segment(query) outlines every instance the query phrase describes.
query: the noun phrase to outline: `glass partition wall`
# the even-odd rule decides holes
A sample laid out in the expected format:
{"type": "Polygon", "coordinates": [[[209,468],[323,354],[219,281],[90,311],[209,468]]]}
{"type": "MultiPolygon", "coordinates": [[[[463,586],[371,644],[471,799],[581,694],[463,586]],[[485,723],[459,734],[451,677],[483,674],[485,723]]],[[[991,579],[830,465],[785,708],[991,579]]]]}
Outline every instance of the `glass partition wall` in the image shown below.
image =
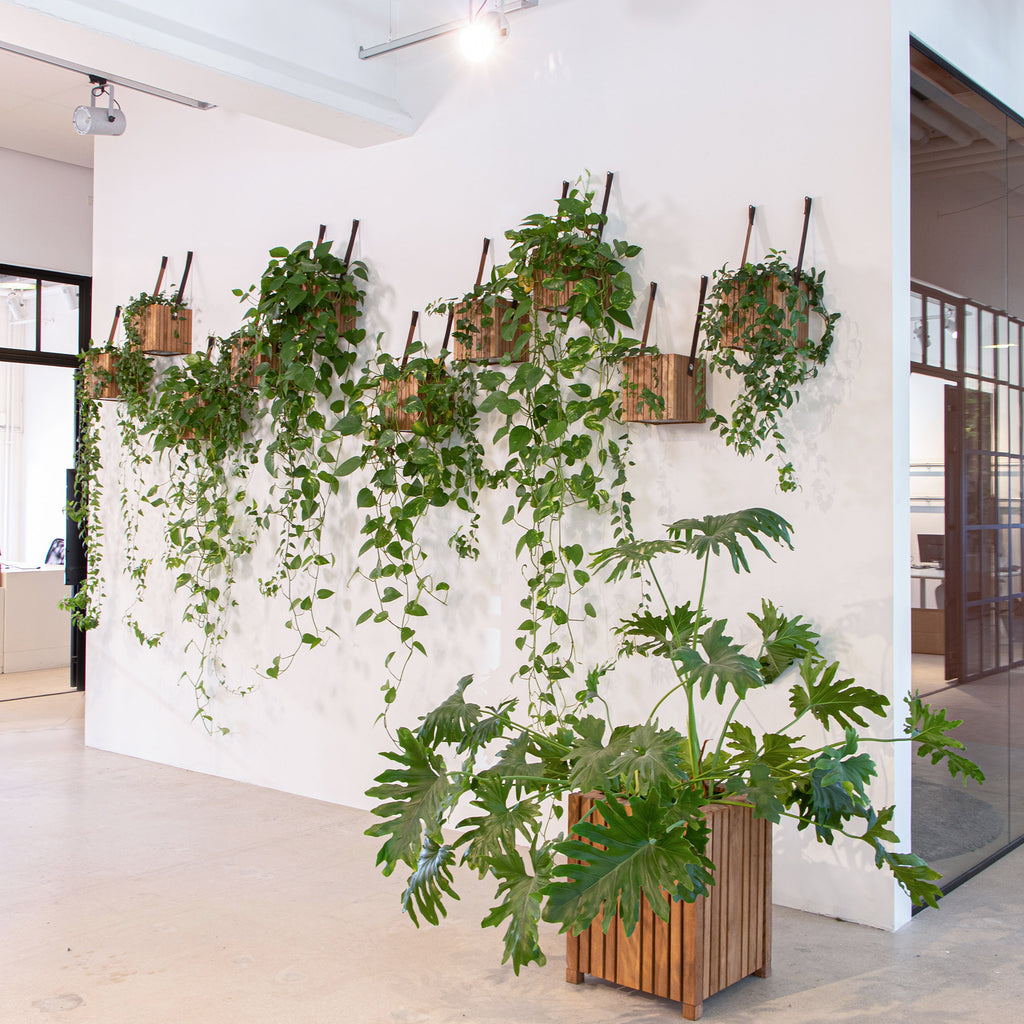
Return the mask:
{"type": "Polygon", "coordinates": [[[914,687],[964,725],[959,734],[988,777],[984,786],[964,785],[920,758],[913,759],[913,849],[944,873],[943,887],[951,887],[1024,838],[1024,509],[1021,502],[1024,473],[1024,372],[1021,367],[1024,305],[1024,131],[1014,115],[916,47],[911,52],[911,320],[910,441],[912,650],[914,687]]]}

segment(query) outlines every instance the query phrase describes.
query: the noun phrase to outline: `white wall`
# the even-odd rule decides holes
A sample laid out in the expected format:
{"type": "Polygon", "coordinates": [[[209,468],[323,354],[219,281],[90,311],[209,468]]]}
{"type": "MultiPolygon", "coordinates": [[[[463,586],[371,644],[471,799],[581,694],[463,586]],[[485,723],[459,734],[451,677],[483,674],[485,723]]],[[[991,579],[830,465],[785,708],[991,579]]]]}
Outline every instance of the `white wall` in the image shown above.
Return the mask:
{"type": "MultiPolygon", "coordinates": [[[[800,0],[779,12],[753,0],[700,4],[566,0],[518,18],[513,37],[492,66],[452,69],[449,91],[413,138],[360,152],[222,110],[201,116],[140,99],[128,134],[97,149],[96,332],[105,328],[114,305],[149,286],[161,253],[196,252],[192,291],[198,337],[235,327],[240,312],[228,289],[256,281],[269,247],[310,238],[322,220],[341,238],[353,216],[362,220],[358,254],[372,269],[366,324],[399,348],[410,309],[468,286],[484,233],[498,239],[525,214],[550,207],[562,179],[584,169],[617,171],[608,236],[634,239],[646,250],[633,268],[639,291],[653,278],[660,283],[656,338],[665,349],[688,347],[699,275],[739,258],[748,202],[760,209],[751,253],[798,246],[803,195],[816,199],[805,262],[827,270],[828,302],[843,313],[832,361],[789,419],[790,447],[803,488],[795,496],[776,493],[774,467],[736,458],[702,426],[639,428],[634,431],[640,533],[681,517],[766,504],[795,525],[796,549],[744,579],[725,578],[715,611],[741,619],[765,595],[813,619],[848,673],[899,700],[909,681],[909,641],[906,398],[907,341],[890,344],[895,325],[906,335],[907,301],[894,293],[910,276],[906,233],[893,222],[907,215],[892,163],[905,157],[906,122],[892,96],[907,96],[906,35],[891,21],[888,0],[839,6],[800,0]]],[[[375,720],[383,641],[368,627],[350,628],[363,605],[358,591],[341,597],[331,615],[343,638],[244,698],[218,700],[216,712],[231,734],[211,739],[192,723],[188,687],[178,684],[182,632],[171,620],[163,649],[141,651],[118,621],[128,599],[121,587],[90,644],[86,739],[91,745],[355,805],[382,764],[373,755],[387,743],[375,720]]],[[[453,568],[457,597],[447,616],[435,615],[429,644],[435,656],[408,688],[397,721],[410,721],[445,695],[464,672],[480,671],[479,698],[495,700],[514,663],[511,629],[518,596],[496,519],[485,526],[482,564],[453,568]],[[488,639],[500,638],[500,664],[481,664],[488,639]]],[[[904,921],[907,907],[857,843],[825,848],[782,827],[776,833],[775,901],[885,927],[904,921]]],[[[243,595],[244,641],[257,656],[281,641],[280,615],[249,592],[243,595]]],[[[643,674],[623,672],[610,690],[617,709],[646,716],[656,691],[643,674]]],[[[882,754],[876,799],[886,804],[910,791],[906,756],[882,754]]],[[[340,577],[351,564],[359,514],[344,507],[335,530],[340,577]]],[[[785,700],[780,692],[755,709],[762,726],[779,719],[785,700]]],[[[154,618],[174,597],[158,584],[143,614],[154,618]]],[[[716,402],[728,387],[715,381],[716,402]]]]}
{"type": "Polygon", "coordinates": [[[0,190],[5,198],[0,224],[0,262],[37,269],[59,271],[87,276],[91,273],[92,243],[92,173],[89,169],[0,148],[0,190]]]}

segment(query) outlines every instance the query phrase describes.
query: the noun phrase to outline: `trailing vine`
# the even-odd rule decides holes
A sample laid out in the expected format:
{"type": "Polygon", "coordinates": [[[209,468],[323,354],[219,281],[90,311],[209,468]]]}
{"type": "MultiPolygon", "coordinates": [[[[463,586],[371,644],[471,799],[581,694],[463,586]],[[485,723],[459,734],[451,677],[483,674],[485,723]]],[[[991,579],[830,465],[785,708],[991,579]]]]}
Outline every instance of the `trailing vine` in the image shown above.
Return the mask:
{"type": "Polygon", "coordinates": [[[816,376],[829,357],[839,313],[830,312],[824,304],[824,271],[797,271],[786,262],[784,252],[772,250],[763,263],[745,263],[733,272],[722,266],[715,274],[705,308],[703,324],[710,371],[738,378],[741,388],[727,411],[707,407],[710,425],[741,455],[753,455],[769,440],[775,446],[768,456],[778,459],[779,486],[781,491],[793,491],[797,486],[794,467],[787,455],[784,435],[779,424],[780,416],[798,401],[802,385],[816,376]]]}
{"type": "Polygon", "coordinates": [[[448,542],[460,558],[476,558],[477,498],[481,489],[492,477],[484,467],[484,449],[478,438],[478,414],[474,403],[475,381],[467,363],[425,356],[421,343],[412,344],[400,365],[390,353],[380,350],[364,370],[363,380],[367,402],[360,427],[364,440],[360,467],[371,471],[367,484],[357,493],[356,506],[369,510],[360,533],[366,538],[359,551],[360,558],[372,558],[370,566],[359,570],[375,590],[375,604],[363,611],[356,622],[388,623],[396,632],[398,645],[385,656],[385,679],[381,687],[386,708],[395,700],[405,671],[415,653],[427,654],[419,634],[419,620],[426,616],[431,603],[445,604],[450,584],[428,567],[428,554],[420,530],[434,510],[455,505],[458,524],[452,527],[450,515],[448,542]]]}
{"type": "Polygon", "coordinates": [[[290,251],[282,247],[270,251],[271,260],[258,286],[239,296],[256,296],[241,338],[240,369],[257,374],[262,414],[270,416],[272,434],[263,449],[263,464],[270,476],[271,496],[257,518],[262,528],[274,531],[275,547],[271,572],[258,582],[265,597],[282,596],[287,604],[286,626],[296,634],[293,648],[273,658],[265,673],[273,678],[290,665],[300,650],[318,647],[332,630],[319,624],[315,606],[333,596],[334,589],[322,585],[321,574],[335,563],[333,552],[325,548],[324,531],[332,499],[339,494],[342,479],[358,468],[359,455],[344,456],[345,439],[355,432],[351,407],[360,400],[364,389],[353,371],[365,332],[357,323],[364,295],[360,282],[368,279],[364,263],[348,263],[331,253],[331,241],[304,242],[290,251]]]}

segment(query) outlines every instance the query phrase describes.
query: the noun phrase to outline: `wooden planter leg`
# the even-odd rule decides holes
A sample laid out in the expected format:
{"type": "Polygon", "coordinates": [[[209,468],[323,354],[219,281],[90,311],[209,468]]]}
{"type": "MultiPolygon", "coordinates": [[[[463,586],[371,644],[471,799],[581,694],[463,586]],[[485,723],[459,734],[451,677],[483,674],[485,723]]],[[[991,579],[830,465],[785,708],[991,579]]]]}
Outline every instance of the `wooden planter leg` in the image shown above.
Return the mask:
{"type": "Polygon", "coordinates": [[[699,1020],[703,1012],[703,968],[704,918],[705,902],[703,898],[694,902],[685,904],[683,910],[682,1004],[684,1020],[699,1020]]]}
{"type": "Polygon", "coordinates": [[[584,980],[584,973],[579,970],[580,936],[574,937],[570,936],[567,946],[566,979],[567,983],[574,984],[582,984],[584,980]]]}

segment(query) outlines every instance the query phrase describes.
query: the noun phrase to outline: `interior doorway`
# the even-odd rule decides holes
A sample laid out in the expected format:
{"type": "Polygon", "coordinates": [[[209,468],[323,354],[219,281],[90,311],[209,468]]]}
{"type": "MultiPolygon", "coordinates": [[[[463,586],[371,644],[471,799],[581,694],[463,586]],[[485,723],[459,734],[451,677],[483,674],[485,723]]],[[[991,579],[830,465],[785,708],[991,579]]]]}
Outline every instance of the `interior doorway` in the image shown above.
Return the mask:
{"type": "Polygon", "coordinates": [[[0,562],[3,574],[0,589],[0,675],[66,669],[70,686],[84,688],[84,638],[73,631],[69,614],[58,607],[61,600],[74,592],[66,577],[68,471],[74,467],[77,426],[75,376],[80,352],[88,348],[91,313],[91,278],[0,264],[0,562]]]}

